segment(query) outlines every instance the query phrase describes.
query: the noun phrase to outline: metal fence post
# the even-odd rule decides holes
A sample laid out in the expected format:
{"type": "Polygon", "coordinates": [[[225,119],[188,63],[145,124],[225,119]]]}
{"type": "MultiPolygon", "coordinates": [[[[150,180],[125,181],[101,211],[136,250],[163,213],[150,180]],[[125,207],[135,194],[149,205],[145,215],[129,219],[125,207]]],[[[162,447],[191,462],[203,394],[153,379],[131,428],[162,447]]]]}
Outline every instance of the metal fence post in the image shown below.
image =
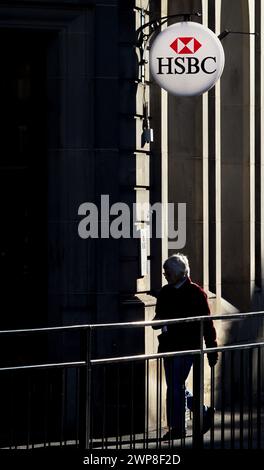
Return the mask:
{"type": "Polygon", "coordinates": [[[203,344],[203,333],[204,329],[203,320],[200,320],[200,348],[201,352],[199,355],[195,355],[194,360],[193,383],[193,401],[194,405],[193,424],[193,448],[203,448],[203,412],[204,390],[204,367],[203,344]]]}
{"type": "Polygon", "coordinates": [[[80,395],[80,447],[88,450],[91,446],[91,402],[92,394],[91,383],[92,379],[91,358],[91,350],[92,330],[90,326],[83,331],[82,344],[82,350],[85,361],[85,365],[81,372],[82,372],[80,386],[81,384],[80,395]]]}

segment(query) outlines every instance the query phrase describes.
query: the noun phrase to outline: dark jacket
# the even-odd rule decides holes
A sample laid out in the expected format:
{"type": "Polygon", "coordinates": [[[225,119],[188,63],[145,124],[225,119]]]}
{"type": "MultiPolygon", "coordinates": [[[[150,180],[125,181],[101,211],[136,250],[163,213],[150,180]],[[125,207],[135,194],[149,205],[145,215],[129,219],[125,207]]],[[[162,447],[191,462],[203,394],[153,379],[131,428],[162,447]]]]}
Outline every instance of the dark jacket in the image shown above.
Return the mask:
{"type": "MultiPolygon", "coordinates": [[[[173,319],[206,315],[210,315],[210,310],[207,299],[207,295],[202,288],[187,278],[183,285],[177,288],[173,285],[169,284],[163,287],[158,295],[156,307],[156,314],[153,320],[173,319]]],[[[180,323],[167,326],[167,333],[163,333],[159,337],[159,352],[164,352],[181,350],[196,349],[200,349],[200,321],[187,323],[180,323]]],[[[217,346],[216,333],[212,320],[206,320],[204,323],[204,338],[207,347],[213,347],[217,346]]],[[[161,327],[153,327],[156,329],[161,327]]]]}

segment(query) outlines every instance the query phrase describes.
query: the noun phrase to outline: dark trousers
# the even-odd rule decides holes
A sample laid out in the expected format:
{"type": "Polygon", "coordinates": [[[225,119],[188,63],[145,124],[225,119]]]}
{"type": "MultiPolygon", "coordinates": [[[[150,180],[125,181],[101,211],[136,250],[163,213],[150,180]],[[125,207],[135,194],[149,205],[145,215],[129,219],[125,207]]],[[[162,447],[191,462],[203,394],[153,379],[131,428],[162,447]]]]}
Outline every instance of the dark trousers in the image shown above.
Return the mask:
{"type": "Polygon", "coordinates": [[[186,428],[187,424],[185,418],[187,408],[192,410],[193,406],[193,396],[187,389],[186,391],[185,383],[191,369],[193,362],[192,356],[180,356],[182,357],[164,358],[164,365],[167,388],[166,405],[167,419],[167,423],[170,428],[173,428],[180,433],[186,428]]]}

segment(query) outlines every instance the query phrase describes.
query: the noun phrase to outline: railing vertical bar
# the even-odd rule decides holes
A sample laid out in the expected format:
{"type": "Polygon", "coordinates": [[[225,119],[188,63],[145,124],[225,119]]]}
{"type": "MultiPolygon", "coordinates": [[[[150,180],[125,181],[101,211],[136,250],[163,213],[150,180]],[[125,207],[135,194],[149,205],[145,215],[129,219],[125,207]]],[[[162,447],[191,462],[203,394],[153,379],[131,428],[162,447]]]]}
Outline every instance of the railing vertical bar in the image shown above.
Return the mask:
{"type": "Polygon", "coordinates": [[[240,449],[244,449],[244,351],[243,348],[240,352],[240,449]]]}
{"type": "Polygon", "coordinates": [[[234,376],[234,352],[230,350],[230,403],[231,407],[230,411],[230,415],[231,435],[231,449],[234,449],[235,441],[235,412],[234,410],[235,406],[234,387],[235,389],[234,376]]]}
{"type": "Polygon", "coordinates": [[[80,407],[81,428],[80,441],[80,446],[85,449],[90,449],[92,446],[92,408],[91,404],[92,400],[92,373],[91,358],[92,336],[92,330],[91,325],[82,331],[83,335],[81,339],[83,344],[83,352],[85,360],[85,366],[82,372],[81,396],[80,407]]]}
{"type": "Polygon", "coordinates": [[[257,349],[257,448],[260,449],[261,447],[261,389],[262,380],[261,359],[261,349],[259,346],[257,349]]]}
{"type": "MultiPolygon", "coordinates": [[[[211,377],[210,381],[211,385],[210,390],[210,405],[214,410],[215,406],[215,367],[211,367],[211,377]]],[[[212,425],[210,431],[210,446],[212,450],[214,447],[215,436],[214,434],[215,414],[213,414],[213,420],[212,425]]]]}
{"type": "Polygon", "coordinates": [[[194,385],[193,383],[194,391],[194,425],[193,448],[203,448],[203,418],[204,384],[204,355],[203,350],[204,348],[203,343],[203,339],[204,327],[202,319],[200,322],[200,346],[201,352],[199,356],[195,356],[194,361],[194,385]]]}
{"type": "Polygon", "coordinates": [[[159,449],[161,446],[161,436],[162,418],[162,361],[160,357],[159,362],[159,401],[159,427],[158,431],[159,439],[159,449]]]}
{"type": "Polygon", "coordinates": [[[146,390],[146,418],[145,431],[144,444],[144,448],[148,449],[149,430],[149,359],[147,359],[147,363],[146,372],[147,376],[146,385],[147,383],[146,390]]]}
{"type": "Polygon", "coordinates": [[[103,377],[103,386],[102,395],[103,399],[102,408],[102,413],[103,417],[102,422],[102,447],[103,449],[108,446],[107,445],[105,441],[106,431],[106,367],[107,366],[103,365],[103,371],[102,369],[103,377]]]}
{"type": "Polygon", "coordinates": [[[15,419],[14,414],[14,406],[12,403],[14,400],[14,393],[15,387],[14,383],[15,383],[14,377],[14,373],[13,372],[10,374],[11,392],[11,419],[10,438],[10,444],[9,448],[12,449],[14,441],[14,423],[15,419]]]}
{"type": "Polygon", "coordinates": [[[156,447],[158,447],[158,424],[159,418],[158,414],[159,410],[158,405],[159,407],[159,399],[158,395],[159,389],[159,360],[157,357],[156,362],[156,447]]]}
{"type": "MultiPolygon", "coordinates": [[[[182,400],[181,406],[181,410],[185,410],[182,413],[182,421],[181,428],[182,432],[181,443],[181,447],[184,448],[185,448],[185,438],[186,420],[186,390],[185,383],[183,383],[182,386],[183,387],[181,395],[181,402],[182,400]]],[[[186,358],[184,356],[183,360],[185,363],[186,358]]]]}
{"type": "Polygon", "coordinates": [[[80,403],[80,370],[78,366],[76,369],[76,447],[79,446],[79,440],[80,436],[79,435],[80,417],[80,409],[79,411],[80,403]]]}
{"type": "Polygon", "coordinates": [[[68,404],[68,368],[65,368],[65,381],[64,388],[65,386],[64,403],[64,444],[66,447],[67,443],[67,428],[68,412],[67,408],[68,404]]]}
{"type": "Polygon", "coordinates": [[[249,359],[248,369],[249,375],[249,384],[248,391],[249,395],[248,404],[248,448],[252,450],[252,404],[253,384],[253,356],[253,349],[251,348],[248,355],[249,359]]]}
{"type": "MultiPolygon", "coordinates": [[[[52,402],[52,382],[49,383],[48,392],[48,403],[51,404],[52,402]]],[[[51,444],[51,433],[49,433],[48,445],[50,448],[51,444]]],[[[52,431],[52,426],[51,429],[52,431]]]]}
{"type": "MultiPolygon", "coordinates": [[[[182,383],[180,385],[180,395],[179,399],[180,403],[180,410],[181,416],[180,414],[181,419],[180,424],[180,431],[181,429],[182,433],[185,428],[185,412],[182,410],[185,410],[185,385],[186,384],[182,383]]],[[[182,434],[179,439],[180,439],[182,448],[183,444],[182,434]]],[[[183,363],[185,361],[185,357],[183,355],[182,359],[183,363]]],[[[181,372],[180,370],[180,375],[183,376],[182,370],[181,372]]],[[[183,364],[181,366],[183,369],[183,364]]]]}
{"type": "Polygon", "coordinates": [[[48,433],[48,392],[49,374],[49,370],[47,370],[43,373],[45,373],[44,393],[44,447],[45,449],[47,445],[48,433]]]}
{"type": "MultiPolygon", "coordinates": [[[[170,395],[168,397],[170,405],[168,410],[169,416],[169,424],[168,422],[169,432],[172,427],[171,424],[173,421],[173,407],[174,409],[173,402],[173,388],[172,385],[167,393],[170,395]],[[169,425],[170,422],[170,427],[169,425]]],[[[173,382],[173,358],[169,358],[171,359],[166,359],[168,365],[169,383],[172,384],[173,382]]],[[[171,448],[173,445],[173,439],[170,434],[169,437],[169,447],[171,448]]]]}
{"type": "Polygon", "coordinates": [[[61,413],[60,418],[61,416],[60,423],[60,447],[64,446],[63,445],[64,428],[65,410],[65,368],[62,369],[61,386],[61,413]]]}
{"type": "Polygon", "coordinates": [[[120,442],[121,437],[120,426],[120,371],[119,364],[117,364],[117,434],[116,447],[117,449],[120,448],[120,442]]]}
{"type": "Polygon", "coordinates": [[[31,448],[30,447],[31,433],[31,412],[32,396],[31,379],[30,372],[27,376],[27,419],[27,449],[31,448]]]}
{"type": "Polygon", "coordinates": [[[95,421],[96,415],[94,411],[96,408],[96,397],[94,391],[92,387],[92,369],[90,365],[90,378],[88,379],[90,391],[90,396],[88,400],[89,402],[89,407],[90,421],[88,425],[89,427],[89,433],[90,437],[89,442],[89,448],[92,449],[93,447],[93,442],[94,428],[96,434],[96,427],[97,425],[95,421]]]}
{"type": "Polygon", "coordinates": [[[88,449],[92,447],[91,425],[92,420],[91,413],[91,409],[92,391],[91,384],[92,380],[91,357],[92,335],[92,329],[89,327],[86,332],[86,369],[86,389],[87,395],[85,411],[86,423],[86,440],[85,438],[86,443],[85,448],[88,449]]]}
{"type": "Polygon", "coordinates": [[[134,363],[132,360],[131,365],[131,423],[130,442],[130,448],[133,449],[134,449],[135,442],[134,425],[134,363]]]}
{"type": "Polygon", "coordinates": [[[133,363],[131,361],[130,366],[130,402],[129,400],[130,406],[130,449],[132,449],[132,436],[133,418],[133,395],[132,378],[132,367],[133,363]]]}
{"type": "MultiPolygon", "coordinates": [[[[119,443],[119,447],[121,450],[123,446],[122,431],[122,427],[120,427],[120,409],[121,404],[119,407],[119,423],[120,431],[119,429],[120,435],[119,443]]],[[[119,366],[119,399],[119,405],[120,403],[120,397],[122,397],[122,393],[121,382],[120,378],[123,377],[122,374],[122,365],[121,368],[121,373],[120,370],[120,364],[119,366]]],[[[121,417],[122,419],[122,414],[121,417]]],[[[123,385],[123,382],[122,383],[123,385]]],[[[122,424],[122,421],[121,422],[122,424]]]]}
{"type": "Polygon", "coordinates": [[[222,355],[222,362],[221,389],[221,448],[225,448],[225,384],[225,353],[223,350],[222,355]]]}

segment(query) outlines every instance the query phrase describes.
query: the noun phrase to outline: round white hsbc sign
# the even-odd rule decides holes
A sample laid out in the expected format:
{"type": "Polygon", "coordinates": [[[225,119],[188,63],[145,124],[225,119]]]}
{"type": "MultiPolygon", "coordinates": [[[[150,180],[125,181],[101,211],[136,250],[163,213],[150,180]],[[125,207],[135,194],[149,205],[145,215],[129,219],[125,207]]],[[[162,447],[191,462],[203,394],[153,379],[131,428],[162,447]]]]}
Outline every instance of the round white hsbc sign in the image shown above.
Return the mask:
{"type": "Polygon", "coordinates": [[[221,75],[223,71],[225,60],[224,50],[220,41],[216,35],[208,28],[198,23],[185,21],[170,26],[159,34],[154,41],[150,50],[150,67],[153,78],[159,85],[170,93],[181,96],[190,96],[199,95],[207,91],[212,88],[221,75]]]}

